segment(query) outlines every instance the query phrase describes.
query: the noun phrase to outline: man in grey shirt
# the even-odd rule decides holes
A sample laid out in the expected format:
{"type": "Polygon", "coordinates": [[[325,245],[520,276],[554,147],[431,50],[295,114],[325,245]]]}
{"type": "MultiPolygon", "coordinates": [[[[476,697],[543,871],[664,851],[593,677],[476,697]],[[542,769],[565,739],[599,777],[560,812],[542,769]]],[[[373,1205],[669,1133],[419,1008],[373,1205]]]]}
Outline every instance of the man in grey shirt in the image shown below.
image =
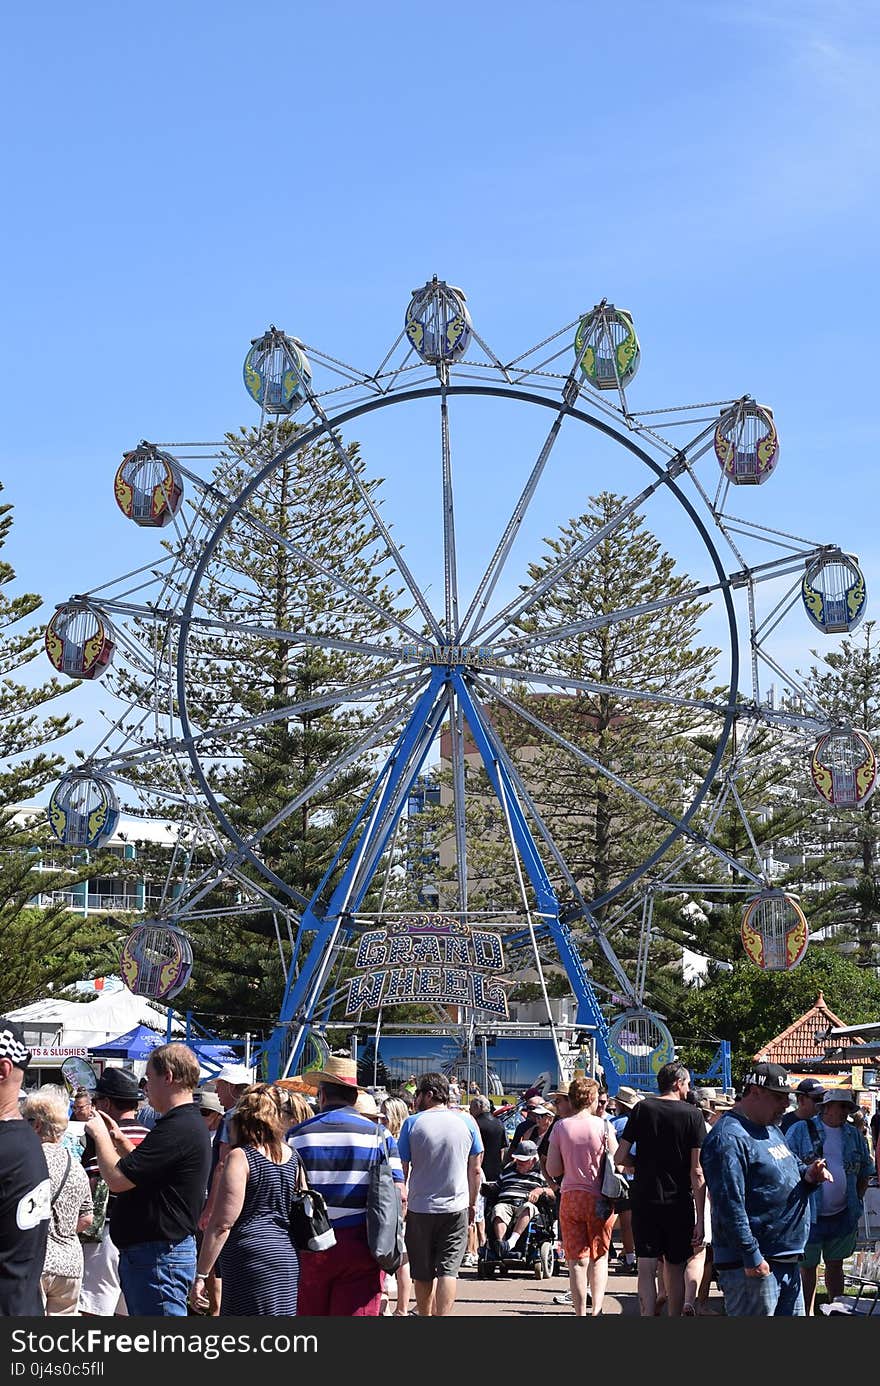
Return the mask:
{"type": "Polygon", "coordinates": [[[449,1107],[449,1081],[440,1073],[428,1073],[420,1079],[415,1094],[415,1114],[406,1119],[398,1137],[398,1146],[408,1187],[406,1243],[420,1316],[448,1316],[455,1304],[457,1276],[466,1250],[468,1226],[474,1220],[482,1178],[483,1143],[477,1126],[469,1114],[449,1107]]]}

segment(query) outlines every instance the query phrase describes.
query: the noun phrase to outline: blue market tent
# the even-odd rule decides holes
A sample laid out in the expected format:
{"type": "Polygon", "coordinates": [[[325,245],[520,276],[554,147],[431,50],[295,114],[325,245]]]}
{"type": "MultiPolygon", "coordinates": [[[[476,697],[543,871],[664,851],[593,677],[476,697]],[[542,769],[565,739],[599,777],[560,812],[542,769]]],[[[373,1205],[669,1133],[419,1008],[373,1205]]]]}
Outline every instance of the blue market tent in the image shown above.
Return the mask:
{"type": "MultiPolygon", "coordinates": [[[[99,1059],[120,1058],[131,1061],[146,1060],[153,1049],[165,1043],[165,1036],[143,1025],[138,1025],[117,1038],[91,1048],[90,1053],[99,1059]]],[[[231,1047],[222,1043],[193,1038],[187,1042],[203,1063],[221,1065],[225,1063],[238,1061],[239,1057],[231,1047]]],[[[181,1036],[174,1036],[175,1040],[182,1040],[181,1036]]]]}

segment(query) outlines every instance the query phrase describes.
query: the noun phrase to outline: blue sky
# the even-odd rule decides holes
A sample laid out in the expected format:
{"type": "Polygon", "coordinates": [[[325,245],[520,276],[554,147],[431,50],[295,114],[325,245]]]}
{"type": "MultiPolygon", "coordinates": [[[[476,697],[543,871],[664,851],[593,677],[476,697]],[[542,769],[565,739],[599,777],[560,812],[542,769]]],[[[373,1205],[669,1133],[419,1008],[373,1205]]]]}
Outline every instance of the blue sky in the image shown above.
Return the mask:
{"type": "MultiPolygon", "coordinates": [[[[2,254],[5,267],[0,476],[17,518],[7,553],[25,586],[52,604],[146,560],[140,537],[116,511],[110,484],[121,454],[139,439],[211,439],[256,417],[241,385],[240,365],[250,340],[272,320],[333,354],[374,367],[398,331],[411,289],[435,273],[466,289],[476,326],[502,356],[512,356],[605,296],[634,311],[643,347],[638,408],[751,394],[773,405],[783,447],[778,473],[748,501],[756,519],[859,553],[873,593],[879,591],[872,329],[877,317],[879,12],[873,0],[635,1],[614,8],[575,3],[472,5],[251,3],[116,5],[47,3],[12,9],[4,21],[2,254]]],[[[424,515],[437,512],[434,479],[419,504],[387,502],[397,532],[417,547],[424,515]]],[[[514,496],[492,509],[505,458],[487,459],[472,503],[502,521],[514,496]]],[[[791,664],[817,642],[806,622],[787,638],[791,664]]],[[[569,494],[558,496],[560,524],[578,507],[569,494]]]]}

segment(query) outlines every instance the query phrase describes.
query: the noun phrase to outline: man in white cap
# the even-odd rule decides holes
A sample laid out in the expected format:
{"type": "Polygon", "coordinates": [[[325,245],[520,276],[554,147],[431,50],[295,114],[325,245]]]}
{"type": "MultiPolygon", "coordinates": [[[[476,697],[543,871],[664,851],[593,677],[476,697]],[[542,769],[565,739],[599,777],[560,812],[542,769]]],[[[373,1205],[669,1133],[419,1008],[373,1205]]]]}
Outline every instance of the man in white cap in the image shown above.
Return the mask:
{"type": "Polygon", "coordinates": [[[396,1142],[386,1129],[356,1110],[359,1091],[356,1060],[346,1056],[329,1056],[322,1071],[308,1071],[307,1078],[318,1085],[319,1114],[294,1127],[286,1138],[304,1165],[310,1186],[324,1195],[337,1244],[325,1251],[311,1252],[301,1257],[297,1309],[300,1316],[377,1316],[381,1315],[382,1271],[370,1252],[366,1230],[368,1174],[382,1141],[399,1191],[403,1189],[403,1172],[396,1142]]]}
{"type": "Polygon", "coordinates": [[[21,1118],[19,1099],[25,1071],[31,1058],[21,1027],[10,1019],[0,1018],[0,1316],[44,1316],[40,1282],[45,1256],[51,1210],[48,1167],[40,1140],[33,1128],[21,1118]]]}

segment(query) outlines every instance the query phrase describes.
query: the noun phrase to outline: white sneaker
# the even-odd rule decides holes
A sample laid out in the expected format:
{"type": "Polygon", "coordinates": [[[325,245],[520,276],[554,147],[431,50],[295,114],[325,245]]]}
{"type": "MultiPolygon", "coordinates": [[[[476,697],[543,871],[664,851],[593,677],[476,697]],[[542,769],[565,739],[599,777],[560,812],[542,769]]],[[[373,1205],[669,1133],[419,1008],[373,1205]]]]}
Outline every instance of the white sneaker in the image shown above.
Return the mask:
{"type": "Polygon", "coordinates": [[[462,1266],[470,1268],[475,1267],[478,1263],[478,1258],[476,1254],[472,1253],[466,1253],[463,1259],[462,1266]]]}
{"type": "MultiPolygon", "coordinates": [[[[568,1306],[572,1306],[572,1295],[570,1289],[554,1295],[553,1300],[554,1304],[568,1306]]],[[[586,1304],[591,1305],[591,1292],[587,1288],[586,1297],[586,1304]]]]}

